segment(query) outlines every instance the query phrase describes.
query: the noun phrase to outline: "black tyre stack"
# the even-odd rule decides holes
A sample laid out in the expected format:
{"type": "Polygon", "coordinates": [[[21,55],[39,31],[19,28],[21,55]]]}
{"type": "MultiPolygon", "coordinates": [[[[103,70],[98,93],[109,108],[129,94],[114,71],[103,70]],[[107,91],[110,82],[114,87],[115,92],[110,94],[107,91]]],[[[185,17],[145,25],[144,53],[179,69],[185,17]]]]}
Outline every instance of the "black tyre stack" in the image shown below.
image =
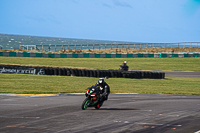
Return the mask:
{"type": "Polygon", "coordinates": [[[95,77],[99,78],[101,77],[106,78],[104,77],[111,78],[134,78],[139,79],[143,78],[156,79],[163,79],[165,78],[165,74],[164,72],[160,72],[144,71],[129,71],[111,70],[92,70],[82,69],[64,68],[56,68],[46,67],[48,68],[44,68],[45,72],[45,74],[50,75],[70,76],[74,76],[89,77],[95,77]]]}
{"type": "Polygon", "coordinates": [[[91,70],[83,69],[65,68],[45,67],[26,66],[15,65],[0,65],[0,69],[20,69],[32,68],[36,69],[37,74],[40,70],[43,70],[45,75],[51,75],[68,76],[73,76],[90,77],[95,77],[99,78],[101,77],[106,78],[104,77],[111,78],[134,78],[139,79],[143,78],[156,79],[163,79],[165,78],[165,74],[164,72],[148,71],[128,71],[112,70],[114,69],[108,70],[91,70]]]}

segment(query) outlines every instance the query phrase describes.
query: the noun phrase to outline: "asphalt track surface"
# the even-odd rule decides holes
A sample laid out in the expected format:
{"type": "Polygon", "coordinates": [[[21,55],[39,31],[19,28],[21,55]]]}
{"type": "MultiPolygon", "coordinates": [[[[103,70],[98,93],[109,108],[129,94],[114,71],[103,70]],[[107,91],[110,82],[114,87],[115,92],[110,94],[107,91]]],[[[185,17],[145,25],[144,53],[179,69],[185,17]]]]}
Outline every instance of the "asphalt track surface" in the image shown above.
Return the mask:
{"type": "Polygon", "coordinates": [[[0,133],[23,133],[21,132],[36,133],[40,132],[44,133],[95,133],[99,132],[104,133],[196,133],[200,132],[200,96],[194,95],[171,95],[149,94],[113,94],[111,93],[108,101],[105,102],[102,107],[98,110],[92,107],[87,108],[87,110],[82,110],[81,107],[82,102],[85,98],[84,94],[79,95],[65,94],[61,94],[58,96],[38,97],[32,96],[6,95],[0,93],[0,133]]]}
{"type": "Polygon", "coordinates": [[[174,77],[172,76],[179,77],[200,77],[200,71],[163,71],[161,72],[165,72],[165,76],[171,76],[174,77]]]}
{"type": "MultiPolygon", "coordinates": [[[[62,94],[53,94],[46,97],[43,95],[10,95],[0,94],[0,133],[9,133],[13,132],[18,133],[27,132],[32,133],[36,133],[40,132],[45,133],[95,133],[99,132],[104,133],[156,133],[200,133],[200,96],[184,95],[170,95],[148,94],[110,94],[109,98],[99,110],[93,108],[89,108],[86,110],[82,110],[81,107],[82,102],[85,98],[85,95],[62,94]]],[[[189,77],[200,77],[200,71],[193,72],[173,71],[164,71],[166,76],[189,77]]]]}
{"type": "MultiPolygon", "coordinates": [[[[165,76],[176,77],[200,77],[200,71],[164,71],[154,70],[150,72],[164,72],[165,74],[165,76]]],[[[139,71],[137,70],[130,70],[133,71],[139,71]]]]}

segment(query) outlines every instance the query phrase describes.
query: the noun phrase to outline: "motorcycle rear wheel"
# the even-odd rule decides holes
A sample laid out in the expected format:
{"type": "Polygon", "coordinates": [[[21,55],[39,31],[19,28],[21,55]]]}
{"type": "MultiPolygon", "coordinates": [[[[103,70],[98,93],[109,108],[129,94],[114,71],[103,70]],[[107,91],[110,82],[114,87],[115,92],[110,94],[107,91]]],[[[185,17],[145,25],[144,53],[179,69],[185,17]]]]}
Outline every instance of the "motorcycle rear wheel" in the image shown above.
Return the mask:
{"type": "Polygon", "coordinates": [[[104,101],[103,102],[99,102],[99,103],[95,105],[95,109],[101,109],[99,108],[103,105],[104,101]]]}
{"type": "Polygon", "coordinates": [[[95,105],[95,109],[100,109],[101,105],[100,107],[100,104],[96,104],[98,105],[95,105]]]}
{"type": "Polygon", "coordinates": [[[87,109],[88,105],[88,102],[90,102],[90,100],[91,99],[87,98],[83,101],[82,106],[82,110],[83,110],[87,109]]]}

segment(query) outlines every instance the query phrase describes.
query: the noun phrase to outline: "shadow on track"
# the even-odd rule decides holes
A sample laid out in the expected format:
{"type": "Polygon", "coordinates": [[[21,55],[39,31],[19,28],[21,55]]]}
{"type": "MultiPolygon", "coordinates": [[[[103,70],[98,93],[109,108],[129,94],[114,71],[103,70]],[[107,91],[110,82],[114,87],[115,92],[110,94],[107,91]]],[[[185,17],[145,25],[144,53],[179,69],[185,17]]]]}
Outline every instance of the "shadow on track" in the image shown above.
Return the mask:
{"type": "Polygon", "coordinates": [[[101,108],[98,110],[119,110],[117,111],[122,110],[122,111],[125,110],[138,110],[140,109],[127,108],[101,108]]]}

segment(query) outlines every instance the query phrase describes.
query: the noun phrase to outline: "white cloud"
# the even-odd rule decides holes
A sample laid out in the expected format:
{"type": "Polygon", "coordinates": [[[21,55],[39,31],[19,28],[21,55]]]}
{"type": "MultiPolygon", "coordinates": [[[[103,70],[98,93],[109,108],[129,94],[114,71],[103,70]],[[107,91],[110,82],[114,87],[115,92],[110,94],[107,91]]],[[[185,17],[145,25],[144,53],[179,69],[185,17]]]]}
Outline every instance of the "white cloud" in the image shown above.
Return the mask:
{"type": "Polygon", "coordinates": [[[114,4],[117,6],[126,7],[131,8],[133,7],[129,4],[123,1],[124,2],[117,0],[113,0],[114,4]]]}

